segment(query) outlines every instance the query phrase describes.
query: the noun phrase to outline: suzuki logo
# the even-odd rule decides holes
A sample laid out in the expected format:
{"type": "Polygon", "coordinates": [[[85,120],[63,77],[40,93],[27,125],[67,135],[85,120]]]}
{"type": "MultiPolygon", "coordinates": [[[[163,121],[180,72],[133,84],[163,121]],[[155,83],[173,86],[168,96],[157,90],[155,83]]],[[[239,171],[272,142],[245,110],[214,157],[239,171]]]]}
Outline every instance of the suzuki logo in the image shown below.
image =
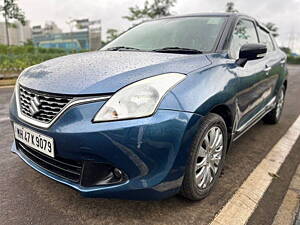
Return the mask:
{"type": "Polygon", "coordinates": [[[30,110],[32,116],[36,115],[39,111],[39,108],[38,108],[40,105],[41,104],[37,96],[36,96],[32,98],[30,102],[29,110],[30,110]]]}

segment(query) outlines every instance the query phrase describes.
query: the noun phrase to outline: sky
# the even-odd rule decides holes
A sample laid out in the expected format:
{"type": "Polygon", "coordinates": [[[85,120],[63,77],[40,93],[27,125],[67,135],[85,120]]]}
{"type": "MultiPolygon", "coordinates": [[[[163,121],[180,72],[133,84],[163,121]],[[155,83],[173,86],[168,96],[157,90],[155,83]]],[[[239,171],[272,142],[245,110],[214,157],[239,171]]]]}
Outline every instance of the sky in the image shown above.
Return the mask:
{"type": "MultiPolygon", "coordinates": [[[[135,5],[142,6],[145,0],[76,0],[18,0],[19,5],[25,12],[27,19],[29,19],[32,25],[42,25],[47,21],[53,21],[61,28],[65,31],[70,31],[69,27],[66,23],[70,18],[75,19],[85,18],[96,19],[101,19],[104,39],[105,39],[105,33],[108,28],[114,28],[123,31],[130,27],[131,23],[121,17],[128,15],[128,8],[135,5]]],[[[239,10],[241,13],[245,13],[255,18],[264,23],[271,22],[275,23],[278,27],[280,36],[277,40],[280,46],[294,46],[295,51],[300,53],[300,0],[232,0],[235,4],[235,8],[239,10]]],[[[221,12],[225,10],[225,5],[229,0],[177,0],[177,5],[171,9],[172,13],[176,15],[203,12],[221,12]]]]}

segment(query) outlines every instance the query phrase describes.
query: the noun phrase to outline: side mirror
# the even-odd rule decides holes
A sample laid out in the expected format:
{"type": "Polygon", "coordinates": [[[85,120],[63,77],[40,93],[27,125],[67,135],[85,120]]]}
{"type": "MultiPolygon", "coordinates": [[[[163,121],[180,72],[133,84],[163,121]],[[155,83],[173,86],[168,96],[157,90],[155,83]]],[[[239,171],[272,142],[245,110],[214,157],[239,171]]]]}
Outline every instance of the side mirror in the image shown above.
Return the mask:
{"type": "Polygon", "coordinates": [[[239,66],[244,67],[247,61],[252,60],[254,60],[262,58],[266,55],[267,49],[266,45],[260,44],[244,44],[241,48],[239,54],[239,58],[236,62],[239,66]]]}

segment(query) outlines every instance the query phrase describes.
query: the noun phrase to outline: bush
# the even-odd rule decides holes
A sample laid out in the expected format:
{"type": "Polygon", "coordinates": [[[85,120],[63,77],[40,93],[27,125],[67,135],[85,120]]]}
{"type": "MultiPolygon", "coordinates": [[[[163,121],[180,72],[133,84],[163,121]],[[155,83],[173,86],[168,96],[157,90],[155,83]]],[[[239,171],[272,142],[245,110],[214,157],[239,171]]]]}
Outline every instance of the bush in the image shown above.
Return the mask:
{"type": "Polygon", "coordinates": [[[0,71],[3,72],[19,72],[30,66],[41,63],[41,62],[54,58],[65,55],[66,54],[44,54],[38,53],[36,54],[32,54],[12,55],[6,55],[0,54],[0,71]]]}
{"type": "Polygon", "coordinates": [[[19,46],[13,46],[1,45],[0,43],[0,55],[4,54],[8,55],[12,54],[12,55],[31,54],[41,53],[50,54],[65,54],[68,52],[63,49],[49,48],[44,48],[36,47],[31,45],[19,46]]]}
{"type": "Polygon", "coordinates": [[[33,65],[38,64],[44,61],[71,53],[76,53],[76,51],[68,52],[63,49],[49,48],[44,48],[36,47],[31,45],[19,46],[12,46],[0,45],[0,72],[4,73],[19,72],[28,67],[33,65]]]}
{"type": "Polygon", "coordinates": [[[300,56],[288,56],[287,58],[287,62],[290,64],[300,64],[300,56]]]}

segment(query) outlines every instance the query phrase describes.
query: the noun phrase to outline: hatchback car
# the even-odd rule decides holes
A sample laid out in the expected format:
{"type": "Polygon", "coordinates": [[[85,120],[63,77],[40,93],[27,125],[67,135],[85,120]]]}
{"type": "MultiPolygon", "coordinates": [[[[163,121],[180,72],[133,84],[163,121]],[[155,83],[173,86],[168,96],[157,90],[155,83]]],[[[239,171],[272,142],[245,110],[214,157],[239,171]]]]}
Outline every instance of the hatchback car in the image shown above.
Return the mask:
{"type": "Polygon", "coordinates": [[[164,18],[145,22],[132,28],[98,51],[71,55],[53,59],[31,67],[23,71],[17,82],[10,106],[10,114],[15,136],[12,151],[34,169],[55,180],[76,189],[84,196],[93,197],[136,199],[162,199],[180,193],[188,199],[197,200],[204,198],[213,188],[221,173],[230,144],[236,140],[252,126],[261,119],[268,123],[274,124],[279,121],[283,107],[287,81],[286,55],[279,49],[268,29],[254,19],[246,15],[222,13],[218,14],[197,14],[164,18]]]}

